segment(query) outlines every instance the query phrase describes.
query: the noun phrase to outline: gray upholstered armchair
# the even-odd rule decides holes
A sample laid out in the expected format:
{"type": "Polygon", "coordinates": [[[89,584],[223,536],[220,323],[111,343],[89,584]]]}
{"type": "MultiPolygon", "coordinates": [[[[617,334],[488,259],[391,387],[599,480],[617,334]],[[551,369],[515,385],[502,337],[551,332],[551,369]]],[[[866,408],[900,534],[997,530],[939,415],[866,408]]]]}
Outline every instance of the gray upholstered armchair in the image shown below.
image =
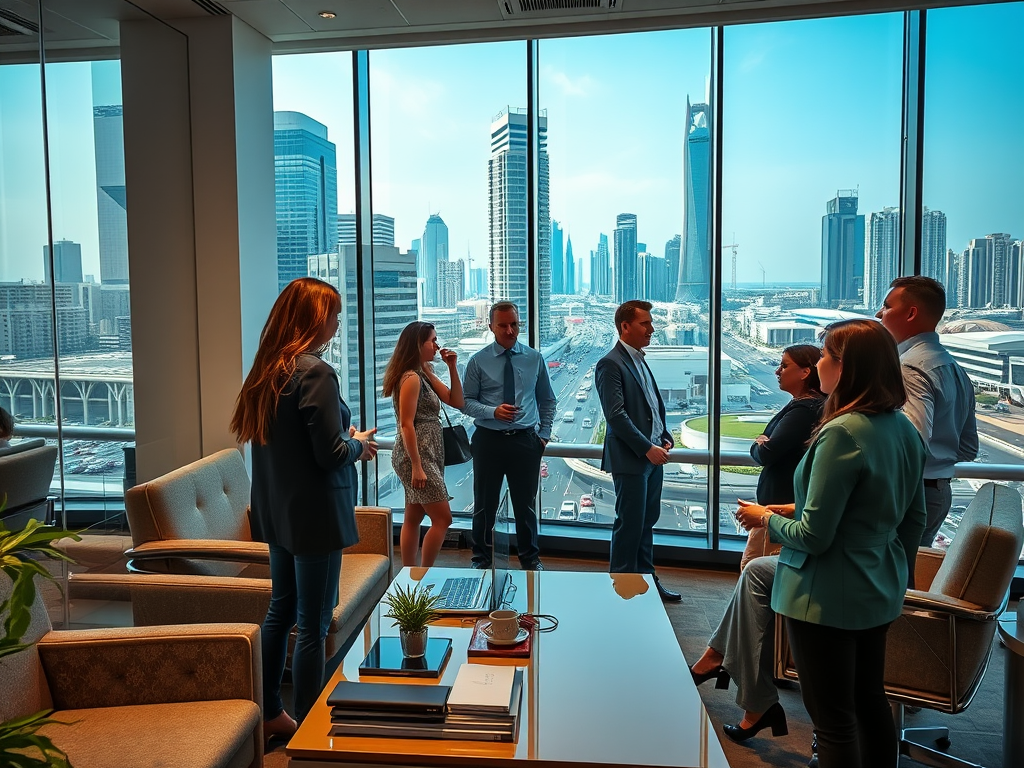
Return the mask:
{"type": "MultiPolygon", "coordinates": [[[[229,624],[62,631],[52,631],[41,596],[37,591],[31,623],[22,640],[30,647],[0,660],[0,722],[53,708],[52,718],[63,723],[47,725],[39,732],[67,753],[75,768],[108,768],[119,765],[140,768],[262,768],[263,753],[261,705],[262,693],[259,627],[251,624],[229,624]]],[[[0,603],[9,598],[11,581],[0,573],[0,603]]]]}
{"type": "Polygon", "coordinates": [[[47,445],[42,438],[19,441],[0,449],[0,492],[5,498],[5,508],[0,514],[0,520],[8,530],[21,530],[30,518],[47,523],[53,507],[49,491],[53,479],[57,450],[57,445],[47,445]]]}
{"type": "MultiPolygon", "coordinates": [[[[128,591],[136,625],[230,621],[262,623],[270,601],[269,552],[266,544],[252,541],[248,518],[249,480],[240,452],[228,448],[128,491],[124,499],[134,546],[127,553],[133,570],[147,572],[121,575],[95,574],[73,574],[69,583],[76,597],[98,597],[128,591]]],[[[335,607],[326,642],[327,659],[343,648],[383,596],[392,576],[393,534],[390,508],[359,507],[355,510],[360,542],[344,550],[339,589],[339,604],[335,607]]]]}
{"type": "MultiPolygon", "coordinates": [[[[906,728],[903,720],[905,704],[953,714],[963,711],[975,696],[990,661],[997,619],[1007,604],[1009,586],[1024,546],[1024,500],[1016,489],[994,483],[987,483],[980,488],[965,512],[948,550],[919,548],[915,573],[915,589],[907,591],[902,614],[891,626],[887,636],[885,682],[887,696],[892,703],[900,740],[900,753],[920,762],[938,766],[973,766],[921,743],[928,740],[943,749],[949,746],[948,727],[906,728]]],[[[798,680],[782,622],[777,619],[775,645],[776,676],[781,679],[798,680]]]]}

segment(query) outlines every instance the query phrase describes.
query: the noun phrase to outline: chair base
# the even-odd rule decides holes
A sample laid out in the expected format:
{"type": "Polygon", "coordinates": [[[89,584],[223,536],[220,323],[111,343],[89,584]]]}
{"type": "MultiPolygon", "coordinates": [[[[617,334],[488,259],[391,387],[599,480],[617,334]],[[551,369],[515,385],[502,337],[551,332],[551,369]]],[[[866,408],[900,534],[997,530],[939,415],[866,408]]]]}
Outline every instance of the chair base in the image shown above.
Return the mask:
{"type": "Polygon", "coordinates": [[[943,726],[915,727],[905,727],[904,704],[897,702],[890,702],[899,739],[899,754],[908,757],[917,762],[935,768],[984,768],[979,765],[942,752],[950,746],[949,729],[943,726]],[[923,742],[933,742],[939,749],[926,746],[923,742]]]}

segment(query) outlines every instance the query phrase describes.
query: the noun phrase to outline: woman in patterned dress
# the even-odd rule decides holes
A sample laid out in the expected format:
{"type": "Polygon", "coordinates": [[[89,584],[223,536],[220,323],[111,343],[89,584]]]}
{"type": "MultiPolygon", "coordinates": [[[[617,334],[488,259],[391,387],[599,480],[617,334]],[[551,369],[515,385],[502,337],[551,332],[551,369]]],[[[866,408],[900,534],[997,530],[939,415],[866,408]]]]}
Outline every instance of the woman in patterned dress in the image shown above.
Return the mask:
{"type": "Polygon", "coordinates": [[[444,480],[444,456],[441,425],[439,418],[441,402],[460,410],[465,402],[456,364],[456,351],[439,348],[434,325],[416,320],[403,329],[383,378],[383,395],[392,397],[399,429],[392,455],[392,464],[405,489],[406,504],[400,542],[403,566],[433,565],[452,520],[448,493],[444,480]],[[449,368],[451,387],[446,386],[434,373],[432,362],[438,353],[449,368]],[[423,540],[421,553],[419,537],[423,516],[430,518],[431,525],[423,540]]]}

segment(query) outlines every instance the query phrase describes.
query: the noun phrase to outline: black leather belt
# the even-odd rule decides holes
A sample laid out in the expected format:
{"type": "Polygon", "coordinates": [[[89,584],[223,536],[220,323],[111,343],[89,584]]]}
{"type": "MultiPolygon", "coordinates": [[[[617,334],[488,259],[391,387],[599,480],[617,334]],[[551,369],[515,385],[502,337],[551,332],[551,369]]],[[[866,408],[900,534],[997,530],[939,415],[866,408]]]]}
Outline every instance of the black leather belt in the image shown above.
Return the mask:
{"type": "Polygon", "coordinates": [[[497,430],[489,429],[488,431],[508,436],[512,436],[523,433],[530,432],[535,432],[536,430],[532,428],[521,428],[519,429],[497,430]]]}

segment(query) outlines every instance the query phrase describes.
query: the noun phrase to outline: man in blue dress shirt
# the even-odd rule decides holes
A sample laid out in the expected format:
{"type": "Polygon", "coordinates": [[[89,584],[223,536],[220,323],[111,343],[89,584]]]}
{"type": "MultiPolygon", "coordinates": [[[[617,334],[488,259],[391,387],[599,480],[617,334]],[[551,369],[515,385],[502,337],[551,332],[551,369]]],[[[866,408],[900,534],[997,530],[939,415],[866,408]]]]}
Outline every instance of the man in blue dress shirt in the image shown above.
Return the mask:
{"type": "Polygon", "coordinates": [[[973,385],[968,376],[941,343],[936,328],[945,310],[946,298],[942,283],[928,277],[908,276],[895,279],[876,316],[897,342],[908,401],[903,410],[921,435],[927,450],[924,477],[927,522],[920,546],[930,547],[949,511],[952,499],[951,484],[955,462],[974,461],[979,449],[973,385]]]}
{"type": "Polygon", "coordinates": [[[503,301],[491,306],[488,325],[496,340],[469,359],[464,378],[465,413],[474,418],[476,428],[471,443],[474,477],[473,568],[489,568],[491,564],[488,532],[493,528],[503,480],[507,480],[516,526],[519,560],[526,570],[541,570],[536,502],[542,454],[550,438],[557,400],[551,386],[546,363],[540,352],[518,342],[520,327],[518,308],[513,302],[503,301]]]}

